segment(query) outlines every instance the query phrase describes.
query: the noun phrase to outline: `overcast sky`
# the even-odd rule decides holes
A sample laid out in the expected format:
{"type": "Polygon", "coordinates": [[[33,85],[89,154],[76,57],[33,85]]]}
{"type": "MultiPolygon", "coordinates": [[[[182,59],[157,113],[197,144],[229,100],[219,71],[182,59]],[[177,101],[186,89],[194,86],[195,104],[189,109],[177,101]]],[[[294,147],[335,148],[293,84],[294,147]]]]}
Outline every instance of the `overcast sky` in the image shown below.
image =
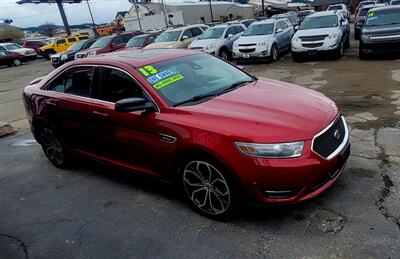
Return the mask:
{"type": "MultiPolygon", "coordinates": [[[[37,26],[49,22],[59,25],[62,25],[62,21],[56,4],[31,4],[17,5],[15,0],[0,0],[0,19],[10,18],[14,21],[12,25],[20,27],[24,27],[37,26]]],[[[94,17],[96,23],[103,23],[113,21],[117,11],[121,11],[128,10],[131,5],[127,0],[89,0],[94,17]]],[[[89,13],[86,2],[79,4],[63,4],[69,21],[71,25],[91,22],[89,13]]]]}

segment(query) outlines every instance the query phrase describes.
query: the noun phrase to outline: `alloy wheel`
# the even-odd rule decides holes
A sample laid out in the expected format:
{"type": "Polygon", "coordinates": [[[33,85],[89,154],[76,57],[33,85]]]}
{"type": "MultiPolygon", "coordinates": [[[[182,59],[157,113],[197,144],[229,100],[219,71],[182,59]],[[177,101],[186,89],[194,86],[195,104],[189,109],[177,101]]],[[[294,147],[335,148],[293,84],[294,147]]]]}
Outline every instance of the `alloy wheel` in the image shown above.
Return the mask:
{"type": "Polygon", "coordinates": [[[14,65],[17,66],[21,65],[21,60],[19,59],[14,59],[13,62],[14,65]]]}
{"type": "Polygon", "coordinates": [[[278,52],[276,46],[273,46],[272,49],[272,55],[273,61],[276,61],[278,58],[278,52]]]}
{"type": "Polygon", "coordinates": [[[210,163],[203,161],[192,161],[185,166],[183,173],[183,182],[185,190],[189,198],[197,208],[209,215],[220,215],[228,210],[231,202],[231,193],[226,179],[220,171],[210,163]]]}
{"type": "Polygon", "coordinates": [[[54,131],[48,128],[43,128],[41,132],[41,139],[43,148],[46,155],[50,161],[54,164],[59,166],[63,164],[64,160],[64,150],[62,146],[60,141],[54,131]]]}

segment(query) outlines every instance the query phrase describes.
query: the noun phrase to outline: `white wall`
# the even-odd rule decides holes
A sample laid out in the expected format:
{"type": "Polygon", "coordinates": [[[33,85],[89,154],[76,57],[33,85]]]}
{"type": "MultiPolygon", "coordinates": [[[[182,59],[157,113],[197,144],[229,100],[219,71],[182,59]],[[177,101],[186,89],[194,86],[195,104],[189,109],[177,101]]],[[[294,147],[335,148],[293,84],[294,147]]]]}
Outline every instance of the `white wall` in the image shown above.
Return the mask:
{"type": "MultiPolygon", "coordinates": [[[[141,21],[142,30],[147,30],[157,28],[161,28],[166,27],[165,23],[165,19],[163,14],[157,14],[159,15],[145,16],[141,17],[140,21],[141,21]]],[[[140,30],[139,24],[137,19],[135,19],[130,17],[125,19],[124,20],[125,31],[131,31],[140,30]]],[[[175,25],[180,24],[184,24],[184,20],[183,18],[182,11],[177,11],[168,13],[173,15],[172,21],[175,25]]],[[[168,20],[168,16],[167,14],[167,18],[168,20]]]]}

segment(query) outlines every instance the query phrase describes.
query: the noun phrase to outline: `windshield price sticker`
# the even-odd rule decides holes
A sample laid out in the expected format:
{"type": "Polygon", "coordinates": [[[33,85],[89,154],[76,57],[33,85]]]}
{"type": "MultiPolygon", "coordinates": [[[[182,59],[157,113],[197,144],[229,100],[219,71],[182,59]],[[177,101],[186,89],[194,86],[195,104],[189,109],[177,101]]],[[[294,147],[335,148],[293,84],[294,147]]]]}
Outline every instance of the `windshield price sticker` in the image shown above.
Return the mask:
{"type": "Polygon", "coordinates": [[[176,74],[163,80],[157,83],[152,86],[157,90],[158,90],[170,84],[183,79],[184,77],[180,74],[176,74]]]}
{"type": "Polygon", "coordinates": [[[151,76],[146,79],[152,86],[161,80],[162,80],[175,74],[174,72],[168,69],[168,70],[163,71],[151,76]]]}
{"type": "Polygon", "coordinates": [[[147,65],[147,66],[142,67],[138,69],[143,75],[147,77],[151,75],[157,74],[158,72],[158,70],[151,65],[147,65]]]}
{"type": "Polygon", "coordinates": [[[370,17],[374,16],[374,12],[369,12],[368,15],[368,17],[370,17]]]}

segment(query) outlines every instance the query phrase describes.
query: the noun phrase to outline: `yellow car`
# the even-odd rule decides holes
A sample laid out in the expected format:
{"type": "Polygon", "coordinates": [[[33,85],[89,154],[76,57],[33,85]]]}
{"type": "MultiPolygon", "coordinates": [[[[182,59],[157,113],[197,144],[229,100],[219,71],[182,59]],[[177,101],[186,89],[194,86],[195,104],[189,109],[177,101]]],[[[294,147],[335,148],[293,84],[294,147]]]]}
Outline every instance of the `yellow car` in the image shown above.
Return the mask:
{"type": "Polygon", "coordinates": [[[72,36],[61,38],[52,38],[50,43],[40,48],[39,49],[39,54],[47,58],[48,59],[50,59],[50,56],[56,53],[62,52],[66,50],[70,46],[76,42],[82,40],[90,38],[86,35],[74,35],[76,36],[72,36]]]}

